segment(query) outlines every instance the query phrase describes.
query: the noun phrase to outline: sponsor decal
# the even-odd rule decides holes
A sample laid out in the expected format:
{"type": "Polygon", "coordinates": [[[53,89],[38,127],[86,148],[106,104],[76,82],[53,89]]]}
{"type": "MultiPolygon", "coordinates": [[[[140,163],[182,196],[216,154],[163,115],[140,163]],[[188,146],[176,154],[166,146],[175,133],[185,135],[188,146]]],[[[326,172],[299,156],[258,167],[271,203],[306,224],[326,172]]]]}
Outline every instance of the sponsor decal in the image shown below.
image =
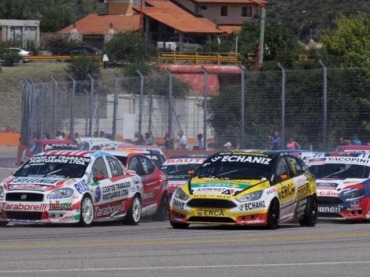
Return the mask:
{"type": "Polygon", "coordinates": [[[292,197],[295,193],[295,185],[291,183],[286,184],[282,185],[280,189],[278,195],[279,193],[279,198],[284,201],[285,200],[292,197]]]}
{"type": "Polygon", "coordinates": [[[338,162],[353,163],[370,164],[370,159],[361,158],[357,157],[328,157],[327,160],[327,162],[338,162]]]}
{"type": "Polygon", "coordinates": [[[201,164],[206,159],[196,158],[180,158],[176,159],[168,159],[165,163],[165,165],[178,164],[201,164]]]}
{"type": "Polygon", "coordinates": [[[197,215],[200,216],[225,216],[224,211],[220,210],[199,210],[198,212],[197,210],[197,215]]]}
{"type": "Polygon", "coordinates": [[[90,158],[85,157],[73,156],[35,156],[30,160],[30,164],[37,164],[54,163],[73,164],[86,165],[90,162],[90,158]]]}
{"type": "Polygon", "coordinates": [[[44,191],[45,189],[45,187],[40,185],[14,185],[12,184],[8,186],[8,190],[10,191],[11,190],[33,190],[44,191]]]}
{"type": "Polygon", "coordinates": [[[125,203],[118,203],[120,204],[112,205],[108,204],[108,205],[99,206],[95,207],[95,216],[98,217],[109,216],[117,212],[122,211],[125,209],[125,203]]]}
{"type": "Polygon", "coordinates": [[[87,192],[89,189],[89,187],[86,181],[84,180],[80,180],[82,181],[77,182],[74,186],[79,193],[82,194],[85,192],[87,192]]]}
{"type": "Polygon", "coordinates": [[[311,190],[309,184],[303,186],[298,188],[297,194],[297,198],[298,200],[304,198],[304,197],[309,195],[311,194],[311,190]]]}
{"type": "Polygon", "coordinates": [[[269,165],[272,159],[264,157],[248,156],[241,156],[234,155],[230,156],[226,156],[222,157],[222,162],[232,162],[249,163],[255,163],[269,165]]]}
{"type": "Polygon", "coordinates": [[[321,189],[326,189],[330,190],[329,189],[333,190],[337,188],[336,187],[339,185],[336,183],[325,183],[317,182],[317,187],[319,187],[321,189]]]}
{"type": "Polygon", "coordinates": [[[101,196],[102,196],[101,190],[99,186],[98,185],[95,191],[95,201],[98,202],[101,200],[101,196]]]}
{"type": "Polygon", "coordinates": [[[43,203],[41,204],[24,204],[20,203],[16,204],[3,203],[2,210],[11,211],[46,211],[47,207],[47,204],[43,203]]]}
{"type": "Polygon", "coordinates": [[[153,190],[152,192],[146,193],[144,193],[143,198],[144,200],[151,199],[155,197],[155,193],[153,190]]]}
{"type": "Polygon", "coordinates": [[[130,182],[124,182],[126,183],[113,184],[102,188],[102,199],[106,201],[107,200],[111,200],[117,198],[122,198],[127,195],[128,195],[128,193],[127,189],[122,189],[130,186],[130,182]]]}
{"type": "Polygon", "coordinates": [[[319,213],[340,213],[341,211],[341,206],[331,206],[319,205],[318,209],[319,213]]]}
{"type": "Polygon", "coordinates": [[[317,192],[318,196],[330,196],[337,197],[339,195],[337,191],[333,190],[325,191],[326,190],[322,191],[324,190],[318,190],[317,192]]]}
{"type": "Polygon", "coordinates": [[[181,202],[176,199],[174,199],[172,203],[173,207],[177,208],[178,209],[184,209],[184,207],[185,203],[181,202]]]}
{"type": "Polygon", "coordinates": [[[258,201],[256,202],[250,202],[243,204],[240,205],[239,208],[241,211],[245,210],[247,211],[252,210],[256,210],[266,208],[266,206],[265,201],[258,201]]]}
{"type": "Polygon", "coordinates": [[[60,201],[55,201],[57,202],[50,202],[49,205],[49,210],[52,211],[68,210],[72,210],[72,203],[60,203],[60,201]]]}
{"type": "Polygon", "coordinates": [[[54,184],[58,181],[64,178],[62,177],[56,177],[58,178],[52,177],[45,178],[43,177],[16,177],[10,185],[21,184],[26,184],[24,183],[31,184],[43,184],[50,185],[54,184]]]}

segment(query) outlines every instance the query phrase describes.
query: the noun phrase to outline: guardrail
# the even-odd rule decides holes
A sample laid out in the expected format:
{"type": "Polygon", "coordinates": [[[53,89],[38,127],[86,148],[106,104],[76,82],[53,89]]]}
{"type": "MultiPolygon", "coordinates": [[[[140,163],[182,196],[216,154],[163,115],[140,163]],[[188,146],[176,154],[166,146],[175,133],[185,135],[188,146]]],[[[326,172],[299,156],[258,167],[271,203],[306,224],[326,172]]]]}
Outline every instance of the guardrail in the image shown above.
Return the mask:
{"type": "MultiPolygon", "coordinates": [[[[240,53],[220,53],[216,54],[212,53],[201,53],[197,52],[193,53],[173,52],[158,52],[156,59],[157,61],[163,63],[186,63],[199,64],[203,63],[222,64],[240,64],[240,53]]],[[[79,56],[61,55],[38,55],[34,56],[24,56],[20,58],[25,62],[34,61],[42,61],[65,62],[70,62],[73,58],[79,56]]],[[[87,56],[98,61],[102,60],[102,56],[98,55],[96,56],[87,56]]]]}
{"type": "Polygon", "coordinates": [[[240,64],[240,57],[239,53],[216,53],[218,54],[210,53],[201,53],[197,52],[193,53],[173,52],[159,52],[157,55],[157,59],[159,62],[182,63],[193,63],[197,64],[202,63],[225,64],[240,64]]]}
{"type": "MultiPolygon", "coordinates": [[[[26,62],[31,61],[46,61],[65,62],[69,62],[74,58],[79,56],[61,55],[35,55],[33,56],[22,56],[21,59],[26,62]]],[[[102,57],[99,55],[93,56],[87,56],[87,57],[100,61],[102,60],[102,57]]]]}

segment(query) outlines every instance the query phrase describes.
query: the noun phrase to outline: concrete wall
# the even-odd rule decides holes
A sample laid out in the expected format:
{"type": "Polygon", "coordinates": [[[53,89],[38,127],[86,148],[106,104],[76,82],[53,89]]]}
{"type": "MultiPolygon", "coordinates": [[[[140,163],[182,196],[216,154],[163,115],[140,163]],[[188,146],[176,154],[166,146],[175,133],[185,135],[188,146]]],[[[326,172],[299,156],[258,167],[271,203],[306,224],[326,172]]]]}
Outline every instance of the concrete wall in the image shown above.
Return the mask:
{"type": "Polygon", "coordinates": [[[28,42],[31,41],[35,44],[36,48],[40,46],[40,20],[18,20],[4,19],[0,19],[0,42],[13,41],[16,43],[20,43],[22,47],[26,47],[28,42]]]}

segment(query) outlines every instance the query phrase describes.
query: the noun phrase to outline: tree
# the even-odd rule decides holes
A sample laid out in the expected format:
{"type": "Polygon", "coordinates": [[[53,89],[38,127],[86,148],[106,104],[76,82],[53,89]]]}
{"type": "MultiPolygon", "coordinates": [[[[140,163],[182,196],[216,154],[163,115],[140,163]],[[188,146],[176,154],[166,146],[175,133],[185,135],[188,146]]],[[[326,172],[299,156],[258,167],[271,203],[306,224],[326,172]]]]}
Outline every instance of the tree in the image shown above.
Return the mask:
{"type": "Polygon", "coordinates": [[[324,47],[324,54],[326,54],[327,59],[327,63],[334,64],[341,67],[362,67],[370,69],[369,56],[370,58],[370,16],[360,13],[359,14],[347,17],[341,14],[337,17],[334,28],[327,28],[322,31],[321,37],[324,47]]]}

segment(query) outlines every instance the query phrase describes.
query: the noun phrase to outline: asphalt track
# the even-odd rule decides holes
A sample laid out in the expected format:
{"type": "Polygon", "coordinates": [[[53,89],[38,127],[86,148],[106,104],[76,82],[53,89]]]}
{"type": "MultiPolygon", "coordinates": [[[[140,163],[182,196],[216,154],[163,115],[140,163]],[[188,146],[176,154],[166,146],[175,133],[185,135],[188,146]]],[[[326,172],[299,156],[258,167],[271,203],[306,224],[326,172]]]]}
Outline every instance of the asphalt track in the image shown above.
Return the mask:
{"type": "MultiPolygon", "coordinates": [[[[292,277],[299,276],[369,276],[370,268],[370,223],[347,223],[340,221],[326,220],[320,219],[315,228],[301,227],[297,224],[282,225],[278,230],[266,230],[262,228],[234,228],[193,226],[185,230],[173,230],[168,221],[156,222],[146,219],[136,226],[126,226],[119,223],[95,225],[89,228],[84,228],[66,225],[61,226],[13,225],[0,228],[0,276],[121,276],[143,277],[150,276],[172,277],[193,276],[207,277],[270,276],[292,277]]],[[[5,177],[13,168],[4,169],[4,160],[0,159],[0,178],[5,177]]]]}

